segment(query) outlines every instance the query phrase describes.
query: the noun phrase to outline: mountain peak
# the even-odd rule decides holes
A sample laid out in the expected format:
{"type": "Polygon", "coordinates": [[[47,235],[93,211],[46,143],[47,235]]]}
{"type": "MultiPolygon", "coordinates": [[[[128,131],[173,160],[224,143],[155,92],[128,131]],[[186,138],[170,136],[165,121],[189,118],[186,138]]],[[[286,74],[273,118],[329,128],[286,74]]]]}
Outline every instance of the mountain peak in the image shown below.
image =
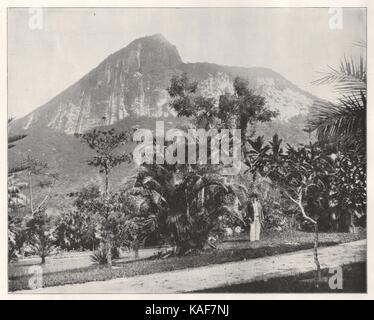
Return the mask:
{"type": "Polygon", "coordinates": [[[256,88],[257,92],[265,97],[268,105],[281,111],[281,118],[287,119],[294,115],[307,114],[309,106],[313,103],[314,97],[304,92],[276,73],[268,69],[258,68],[246,68],[222,66],[206,63],[183,63],[176,47],[159,33],[136,39],[123,48],[109,56],[81,79],[48,102],[25,117],[13,123],[12,128],[16,132],[47,127],[70,134],[83,132],[99,126],[111,125],[126,118],[135,119],[142,117],[149,117],[160,118],[168,116],[170,112],[168,102],[169,97],[166,89],[170,83],[170,77],[185,71],[191,79],[199,81],[203,92],[214,97],[231,90],[233,79],[238,76],[249,80],[251,87],[256,88]]]}
{"type": "Polygon", "coordinates": [[[137,40],[148,40],[159,41],[159,42],[171,45],[171,44],[161,33],[158,33],[151,35],[140,38],[137,40]]]}
{"type": "Polygon", "coordinates": [[[133,41],[127,46],[113,55],[121,54],[119,55],[127,54],[130,52],[135,52],[137,57],[143,62],[143,65],[150,63],[155,67],[173,67],[183,63],[183,62],[175,45],[171,44],[161,33],[155,34],[139,38],[133,41]]]}

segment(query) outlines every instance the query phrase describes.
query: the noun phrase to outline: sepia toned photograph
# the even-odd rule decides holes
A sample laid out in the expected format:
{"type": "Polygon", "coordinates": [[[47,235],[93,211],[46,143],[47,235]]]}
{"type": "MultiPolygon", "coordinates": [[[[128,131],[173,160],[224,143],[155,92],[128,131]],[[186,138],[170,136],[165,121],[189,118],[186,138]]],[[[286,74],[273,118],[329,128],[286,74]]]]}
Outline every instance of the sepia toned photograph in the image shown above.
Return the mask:
{"type": "Polygon", "coordinates": [[[7,7],[7,204],[8,294],[78,294],[275,293],[367,293],[367,9],[363,7],[205,7],[154,8],[148,7],[7,7]]]}

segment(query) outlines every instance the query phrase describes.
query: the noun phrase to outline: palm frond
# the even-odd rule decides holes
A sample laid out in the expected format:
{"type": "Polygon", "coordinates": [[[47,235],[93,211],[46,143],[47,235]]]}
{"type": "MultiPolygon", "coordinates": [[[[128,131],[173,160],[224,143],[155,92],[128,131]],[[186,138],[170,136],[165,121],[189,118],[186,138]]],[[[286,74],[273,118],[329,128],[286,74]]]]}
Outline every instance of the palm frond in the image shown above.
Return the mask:
{"type": "Polygon", "coordinates": [[[330,102],[316,102],[312,108],[312,116],[309,120],[308,123],[312,129],[317,130],[318,139],[323,140],[335,140],[344,139],[349,137],[354,138],[359,136],[363,137],[366,133],[365,127],[366,125],[366,99],[359,99],[354,96],[340,98],[338,105],[330,102]]]}
{"type": "Polygon", "coordinates": [[[191,191],[192,191],[189,195],[188,200],[189,198],[189,202],[193,201],[199,194],[202,189],[212,186],[217,186],[223,189],[225,193],[228,193],[229,191],[225,183],[220,180],[223,180],[218,178],[218,179],[213,176],[209,177],[203,177],[194,187],[191,191]]]}
{"type": "Polygon", "coordinates": [[[362,92],[366,93],[367,87],[367,83],[366,60],[361,56],[357,59],[352,58],[348,60],[345,56],[341,61],[339,70],[329,66],[329,71],[325,72],[321,72],[322,77],[312,82],[312,84],[319,85],[329,84],[333,84],[336,90],[344,94],[351,94],[358,95],[362,92]]]}

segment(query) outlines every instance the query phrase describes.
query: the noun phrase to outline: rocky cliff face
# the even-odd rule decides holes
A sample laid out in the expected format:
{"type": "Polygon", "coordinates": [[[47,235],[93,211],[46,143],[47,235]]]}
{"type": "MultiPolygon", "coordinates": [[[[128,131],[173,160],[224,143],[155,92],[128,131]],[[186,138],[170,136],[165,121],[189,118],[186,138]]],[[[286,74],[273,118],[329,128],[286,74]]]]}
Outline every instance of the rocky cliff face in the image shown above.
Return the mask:
{"type": "MultiPolygon", "coordinates": [[[[279,119],[257,126],[256,135],[264,135],[267,140],[275,133],[289,143],[294,144],[308,141],[308,135],[302,131],[306,115],[315,97],[303,91],[280,75],[272,70],[263,68],[245,68],[224,66],[208,63],[183,63],[176,48],[160,34],[135,40],[123,49],[111,55],[80,80],[44,105],[22,118],[11,123],[10,132],[15,134],[26,133],[27,137],[17,143],[16,147],[9,150],[8,157],[10,168],[20,163],[28,154],[48,163],[50,171],[59,173],[59,179],[54,188],[54,195],[50,205],[64,209],[66,205],[66,193],[80,190],[83,186],[91,184],[101,185],[103,177],[96,169],[87,165],[87,160],[94,155],[91,150],[71,134],[85,131],[96,127],[116,127],[121,130],[129,130],[135,126],[153,129],[157,118],[167,118],[165,127],[173,127],[183,123],[184,119],[173,117],[173,113],[168,107],[168,95],[166,90],[173,75],[186,72],[190,78],[199,81],[201,93],[211,97],[216,97],[225,92],[233,92],[233,79],[238,76],[248,79],[250,85],[265,97],[269,107],[280,111],[279,119]]],[[[118,188],[123,182],[125,177],[135,172],[136,168],[133,164],[116,167],[111,176],[111,188],[118,188]]]]}
{"type": "Polygon", "coordinates": [[[109,56],[94,69],[77,82],[47,103],[23,118],[14,122],[11,129],[18,132],[38,128],[48,128],[69,134],[83,132],[98,126],[111,125],[126,118],[138,119],[142,117],[162,118],[173,114],[168,107],[168,95],[166,89],[172,76],[185,71],[189,77],[199,81],[201,91],[206,95],[215,97],[224,92],[233,90],[232,83],[235,76],[240,76],[248,79],[252,87],[256,88],[259,93],[265,96],[269,108],[280,110],[280,119],[286,120],[296,115],[306,115],[314,97],[300,89],[272,70],[263,68],[243,68],[222,66],[206,63],[183,63],[176,47],[171,44],[160,34],[137,39],[124,48],[109,56]]]}

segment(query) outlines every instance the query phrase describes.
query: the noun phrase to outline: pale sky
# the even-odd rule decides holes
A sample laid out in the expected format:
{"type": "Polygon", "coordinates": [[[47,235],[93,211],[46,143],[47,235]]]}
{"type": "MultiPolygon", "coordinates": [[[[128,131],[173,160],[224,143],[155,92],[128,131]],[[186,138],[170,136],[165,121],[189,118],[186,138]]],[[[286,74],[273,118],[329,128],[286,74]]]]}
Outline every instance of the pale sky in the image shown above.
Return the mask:
{"type": "MultiPolygon", "coordinates": [[[[329,8],[206,8],[174,9],[170,8],[150,9],[139,8],[87,9],[76,8],[62,9],[42,9],[42,22],[41,29],[30,29],[30,18],[34,13],[24,8],[12,8],[8,12],[8,109],[11,116],[21,117],[45,103],[79,79],[96,66],[110,54],[124,47],[137,38],[161,32],[170,42],[176,46],[184,62],[208,62],[226,65],[249,67],[268,67],[278,72],[300,87],[320,97],[330,99],[334,97],[330,87],[313,86],[309,83],[319,77],[317,71],[327,70],[327,65],[338,66],[340,58],[356,53],[359,49],[352,45],[353,41],[366,41],[366,11],[362,9],[343,9],[342,29],[330,29],[329,24],[336,12],[329,12],[329,8]]],[[[31,26],[39,26],[35,19],[31,19],[31,26]]]]}

